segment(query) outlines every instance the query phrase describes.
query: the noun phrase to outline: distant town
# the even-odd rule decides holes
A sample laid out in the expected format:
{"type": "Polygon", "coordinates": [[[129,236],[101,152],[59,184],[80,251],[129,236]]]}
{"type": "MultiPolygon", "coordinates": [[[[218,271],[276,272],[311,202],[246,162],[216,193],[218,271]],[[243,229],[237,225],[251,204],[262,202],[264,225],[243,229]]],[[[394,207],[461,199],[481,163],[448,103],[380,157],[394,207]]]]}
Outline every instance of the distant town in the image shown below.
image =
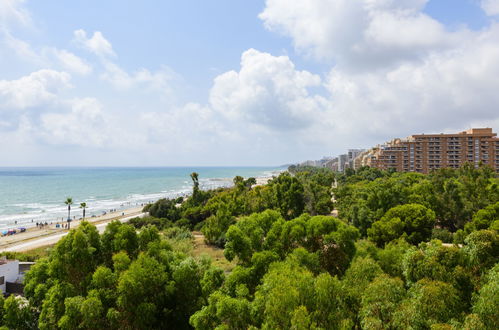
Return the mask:
{"type": "Polygon", "coordinates": [[[397,138],[369,149],[350,149],[344,154],[334,157],[325,157],[319,160],[309,160],[300,164],[306,166],[323,167],[330,168],[335,171],[344,172],[347,168],[357,169],[363,166],[368,166],[386,170],[391,169],[401,172],[413,172],[426,173],[439,168],[458,168],[465,163],[474,163],[476,168],[481,164],[489,166],[499,173],[499,139],[491,128],[473,128],[456,134],[428,134],[412,135],[403,139],[397,138]]]}

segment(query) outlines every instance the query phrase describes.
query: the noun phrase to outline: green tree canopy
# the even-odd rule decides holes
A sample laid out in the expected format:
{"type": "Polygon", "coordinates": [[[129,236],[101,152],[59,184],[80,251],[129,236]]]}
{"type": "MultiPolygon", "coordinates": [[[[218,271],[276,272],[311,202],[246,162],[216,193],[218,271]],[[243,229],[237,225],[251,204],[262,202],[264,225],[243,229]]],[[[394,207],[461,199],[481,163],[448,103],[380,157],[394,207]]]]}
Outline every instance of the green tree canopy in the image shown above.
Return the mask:
{"type": "Polygon", "coordinates": [[[407,241],[413,244],[417,244],[430,238],[432,229],[435,223],[435,213],[431,210],[420,204],[408,204],[396,206],[392,208],[382,217],[380,221],[375,222],[368,231],[369,238],[381,247],[385,244],[404,235],[407,241]]]}

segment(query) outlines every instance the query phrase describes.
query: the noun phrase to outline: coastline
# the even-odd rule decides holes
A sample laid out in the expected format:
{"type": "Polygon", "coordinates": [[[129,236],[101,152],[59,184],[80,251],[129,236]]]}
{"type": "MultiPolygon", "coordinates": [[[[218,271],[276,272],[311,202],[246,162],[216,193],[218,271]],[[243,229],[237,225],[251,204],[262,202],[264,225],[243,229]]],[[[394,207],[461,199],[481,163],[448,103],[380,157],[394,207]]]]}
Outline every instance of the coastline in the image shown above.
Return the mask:
{"type": "Polygon", "coordinates": [[[79,202],[85,202],[87,206],[86,212],[87,218],[100,215],[111,210],[123,211],[136,206],[142,206],[162,198],[175,198],[188,195],[192,190],[192,183],[189,176],[193,171],[200,174],[200,188],[205,190],[231,186],[233,179],[237,174],[246,178],[253,177],[270,177],[281,172],[282,168],[146,168],[55,168],[12,168],[8,169],[0,168],[0,234],[5,230],[16,230],[19,234],[21,228],[35,227],[36,223],[51,224],[66,222],[68,213],[67,208],[62,202],[69,196],[73,198],[74,203],[71,210],[71,216],[73,220],[82,216],[82,211],[79,207],[79,202]]]}
{"type": "MultiPolygon", "coordinates": [[[[67,234],[70,230],[63,228],[56,228],[53,222],[41,228],[34,226],[27,227],[25,232],[19,233],[12,235],[0,237],[0,253],[5,252],[23,252],[44,246],[55,244],[61,238],[67,234]]],[[[114,220],[125,222],[134,217],[146,215],[142,211],[144,205],[140,205],[129,208],[116,210],[115,212],[109,212],[103,215],[87,217],[85,220],[95,225],[101,233],[109,223],[114,220]]],[[[276,172],[269,175],[255,177],[256,181],[255,186],[265,185],[276,175],[283,171],[276,172]]],[[[83,219],[79,218],[71,221],[71,229],[78,227],[83,219]]],[[[225,177],[218,180],[227,180],[225,177]]]]}
{"type": "MultiPolygon", "coordinates": [[[[43,228],[31,227],[26,230],[26,232],[8,236],[0,237],[0,252],[23,252],[42,246],[54,244],[61,238],[66,235],[69,231],[68,229],[60,228],[55,228],[55,225],[49,226],[43,228]],[[42,238],[44,239],[40,242],[36,242],[42,238]]],[[[97,226],[103,230],[107,224],[114,220],[127,221],[131,218],[144,215],[142,211],[143,207],[135,207],[115,212],[111,212],[104,215],[94,217],[86,218],[84,220],[97,226]]],[[[80,218],[71,222],[71,229],[78,227],[83,220],[84,219],[80,218]]]]}

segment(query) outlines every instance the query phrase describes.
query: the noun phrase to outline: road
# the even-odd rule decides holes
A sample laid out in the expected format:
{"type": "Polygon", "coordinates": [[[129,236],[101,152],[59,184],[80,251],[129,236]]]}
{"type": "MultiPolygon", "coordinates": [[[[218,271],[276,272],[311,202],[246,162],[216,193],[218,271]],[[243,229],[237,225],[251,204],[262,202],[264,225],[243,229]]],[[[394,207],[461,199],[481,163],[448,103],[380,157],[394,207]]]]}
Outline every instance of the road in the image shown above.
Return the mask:
{"type": "MultiPolygon", "coordinates": [[[[68,234],[68,231],[61,233],[56,233],[47,235],[47,236],[29,239],[28,241],[23,241],[15,243],[7,247],[0,249],[0,252],[22,252],[34,249],[40,247],[54,244],[58,242],[61,238],[68,234]]],[[[140,213],[115,219],[123,223],[135,217],[142,217],[147,213],[140,213]]],[[[109,220],[95,225],[99,233],[103,233],[106,226],[113,220],[109,220]]]]}

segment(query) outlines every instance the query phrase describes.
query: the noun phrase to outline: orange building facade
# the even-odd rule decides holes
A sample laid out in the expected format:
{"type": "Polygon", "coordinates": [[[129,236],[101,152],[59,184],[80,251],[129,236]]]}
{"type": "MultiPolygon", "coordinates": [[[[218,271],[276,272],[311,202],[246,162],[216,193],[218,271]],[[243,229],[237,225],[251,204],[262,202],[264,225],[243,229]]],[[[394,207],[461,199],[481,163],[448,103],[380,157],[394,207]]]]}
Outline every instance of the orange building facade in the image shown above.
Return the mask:
{"type": "Polygon", "coordinates": [[[413,135],[405,139],[395,139],[383,145],[378,146],[358,156],[356,163],[382,169],[394,169],[400,172],[413,172],[428,173],[432,170],[440,168],[458,168],[465,163],[472,163],[477,167],[482,163],[489,166],[499,173],[499,140],[496,133],[493,133],[492,128],[474,128],[455,134],[429,134],[413,135]]]}

